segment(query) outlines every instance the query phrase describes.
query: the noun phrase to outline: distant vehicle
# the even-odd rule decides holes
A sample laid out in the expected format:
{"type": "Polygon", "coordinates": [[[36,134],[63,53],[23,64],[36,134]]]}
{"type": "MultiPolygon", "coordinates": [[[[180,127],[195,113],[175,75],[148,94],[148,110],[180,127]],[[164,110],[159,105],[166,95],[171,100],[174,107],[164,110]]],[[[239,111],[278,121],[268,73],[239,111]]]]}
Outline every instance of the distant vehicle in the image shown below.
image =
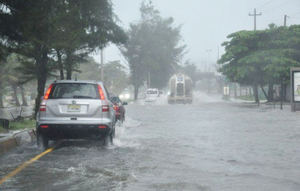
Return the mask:
{"type": "Polygon", "coordinates": [[[133,100],[133,96],[128,89],[125,89],[119,96],[120,100],[127,102],[131,100],[133,100]]]}
{"type": "Polygon", "coordinates": [[[193,101],[193,83],[191,79],[191,78],[186,75],[182,74],[175,74],[170,78],[169,83],[168,102],[169,104],[178,103],[192,103],[193,101]]]}
{"type": "Polygon", "coordinates": [[[116,119],[117,120],[121,121],[121,122],[125,121],[125,109],[124,105],[127,105],[127,102],[122,102],[119,98],[118,96],[113,96],[115,97],[111,97],[111,99],[110,99],[113,104],[113,107],[115,111],[116,119]]]}
{"type": "Polygon", "coordinates": [[[61,81],[55,81],[47,90],[41,103],[37,117],[37,125],[36,129],[37,135],[37,141],[38,145],[45,149],[48,147],[48,140],[86,138],[104,139],[105,144],[112,142],[115,134],[115,113],[112,104],[109,99],[109,94],[104,86],[101,82],[78,81],[66,80],[61,81]]]}
{"type": "Polygon", "coordinates": [[[147,89],[147,90],[145,94],[145,102],[155,102],[160,95],[160,93],[158,89],[154,88],[150,89],[147,89]]]}

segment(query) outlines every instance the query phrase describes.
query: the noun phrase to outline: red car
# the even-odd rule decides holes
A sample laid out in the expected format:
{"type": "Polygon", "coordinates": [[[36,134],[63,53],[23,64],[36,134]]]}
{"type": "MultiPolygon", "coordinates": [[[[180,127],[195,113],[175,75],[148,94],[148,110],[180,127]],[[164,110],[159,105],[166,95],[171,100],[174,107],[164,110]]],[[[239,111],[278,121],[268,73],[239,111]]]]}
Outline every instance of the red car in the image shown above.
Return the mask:
{"type": "Polygon", "coordinates": [[[125,120],[125,109],[124,105],[127,105],[127,102],[123,102],[118,98],[120,97],[115,96],[113,97],[111,97],[111,102],[113,103],[113,107],[115,111],[116,116],[116,120],[118,120],[122,122],[125,120]]]}

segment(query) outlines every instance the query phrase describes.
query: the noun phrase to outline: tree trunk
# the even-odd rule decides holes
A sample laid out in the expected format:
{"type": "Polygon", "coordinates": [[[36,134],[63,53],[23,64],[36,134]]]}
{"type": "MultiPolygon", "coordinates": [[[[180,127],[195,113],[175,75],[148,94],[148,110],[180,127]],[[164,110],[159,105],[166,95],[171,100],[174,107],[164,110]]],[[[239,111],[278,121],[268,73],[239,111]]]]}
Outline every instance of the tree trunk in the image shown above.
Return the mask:
{"type": "Polygon", "coordinates": [[[138,98],[139,86],[138,85],[134,85],[134,100],[137,100],[138,98]]]}
{"type": "Polygon", "coordinates": [[[35,116],[36,116],[40,106],[42,96],[44,95],[45,85],[46,84],[48,69],[47,71],[48,54],[48,50],[47,48],[43,48],[43,49],[37,57],[36,60],[37,74],[37,94],[38,92],[35,102],[35,116]]]}
{"type": "Polygon", "coordinates": [[[242,88],[239,84],[239,96],[242,96],[242,88]]]}
{"type": "Polygon", "coordinates": [[[234,84],[234,98],[237,98],[237,86],[238,85],[234,84]]]}
{"type": "Polygon", "coordinates": [[[264,95],[267,100],[267,102],[270,102],[267,94],[263,87],[263,85],[260,86],[262,91],[264,95]]]}
{"type": "Polygon", "coordinates": [[[269,83],[268,86],[268,101],[271,102],[274,100],[274,94],[273,87],[273,83],[269,83]]]}
{"type": "Polygon", "coordinates": [[[26,101],[25,93],[23,85],[20,85],[20,87],[22,98],[22,106],[28,106],[27,99],[26,101]]]}
{"type": "Polygon", "coordinates": [[[67,74],[66,78],[67,80],[71,80],[72,78],[72,67],[73,63],[72,56],[72,52],[69,50],[67,50],[66,55],[67,56],[66,61],[66,76],[67,74]]]}
{"type": "Polygon", "coordinates": [[[56,51],[58,60],[58,65],[60,73],[60,79],[63,80],[64,80],[64,67],[62,61],[61,54],[60,50],[57,49],[56,51]]]}
{"type": "Polygon", "coordinates": [[[280,108],[282,111],[283,107],[284,95],[284,91],[285,87],[283,81],[283,79],[280,79],[280,108]]]}
{"type": "Polygon", "coordinates": [[[253,86],[253,94],[254,92],[255,103],[259,104],[259,100],[258,89],[258,85],[256,84],[254,85],[253,86]]]}
{"type": "Polygon", "coordinates": [[[28,106],[28,104],[26,99],[23,85],[20,86],[20,87],[22,98],[22,106],[28,106]]]}
{"type": "Polygon", "coordinates": [[[1,91],[0,92],[0,108],[4,106],[3,101],[3,95],[1,91]]]}
{"type": "Polygon", "coordinates": [[[0,80],[0,108],[4,106],[3,101],[3,91],[4,87],[2,87],[2,84],[0,80]]]}
{"type": "Polygon", "coordinates": [[[3,95],[1,91],[0,92],[0,108],[3,107],[4,107],[3,100],[3,95]]]}
{"type": "Polygon", "coordinates": [[[16,106],[20,106],[20,102],[17,95],[17,86],[13,84],[12,86],[13,92],[13,99],[15,100],[15,104],[16,106]]]}
{"type": "Polygon", "coordinates": [[[286,89],[287,89],[287,85],[285,84],[283,84],[283,101],[287,101],[287,97],[286,99],[287,94],[286,89]]]}

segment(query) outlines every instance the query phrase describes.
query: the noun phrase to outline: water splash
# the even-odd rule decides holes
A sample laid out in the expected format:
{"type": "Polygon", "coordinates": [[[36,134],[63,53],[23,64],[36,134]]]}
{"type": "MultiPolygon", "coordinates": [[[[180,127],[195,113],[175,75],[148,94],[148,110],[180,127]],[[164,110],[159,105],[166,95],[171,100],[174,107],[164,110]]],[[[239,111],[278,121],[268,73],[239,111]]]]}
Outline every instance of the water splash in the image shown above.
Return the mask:
{"type": "Polygon", "coordinates": [[[114,140],[114,144],[112,147],[112,148],[117,147],[138,147],[139,145],[136,139],[131,132],[132,130],[133,129],[139,127],[141,124],[141,122],[135,120],[130,118],[126,118],[126,121],[123,123],[118,122],[116,126],[116,132],[114,140]]]}

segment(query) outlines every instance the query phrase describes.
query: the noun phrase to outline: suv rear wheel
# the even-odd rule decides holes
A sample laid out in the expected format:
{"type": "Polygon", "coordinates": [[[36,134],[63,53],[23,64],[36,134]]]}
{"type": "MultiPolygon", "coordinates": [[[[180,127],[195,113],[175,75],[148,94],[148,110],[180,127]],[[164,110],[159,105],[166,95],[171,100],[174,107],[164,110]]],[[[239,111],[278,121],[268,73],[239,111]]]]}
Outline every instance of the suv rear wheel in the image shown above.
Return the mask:
{"type": "Polygon", "coordinates": [[[37,144],[38,148],[43,149],[41,150],[45,150],[48,149],[49,139],[44,135],[40,133],[37,133],[37,144]]]}
{"type": "Polygon", "coordinates": [[[103,139],[103,145],[106,146],[110,145],[111,144],[112,146],[113,142],[113,139],[115,135],[114,134],[114,128],[111,133],[106,135],[105,136],[103,139]]]}

